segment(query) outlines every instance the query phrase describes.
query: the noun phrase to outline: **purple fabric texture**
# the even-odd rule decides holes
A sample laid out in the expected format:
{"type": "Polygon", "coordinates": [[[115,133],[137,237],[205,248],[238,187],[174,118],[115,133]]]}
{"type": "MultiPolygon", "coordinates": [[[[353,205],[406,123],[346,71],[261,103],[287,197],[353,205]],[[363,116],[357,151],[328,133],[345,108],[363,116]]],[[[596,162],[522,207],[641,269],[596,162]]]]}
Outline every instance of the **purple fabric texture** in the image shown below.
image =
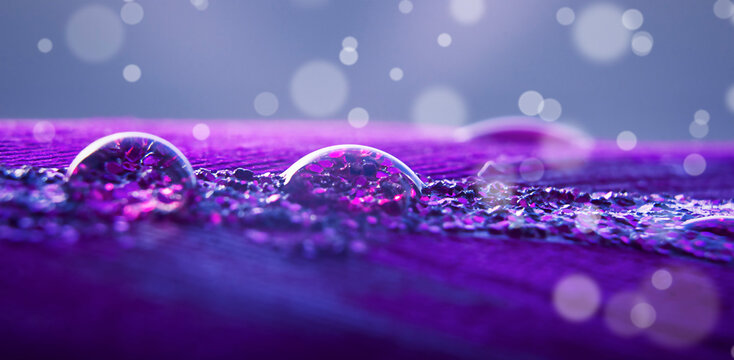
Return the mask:
{"type": "MultiPolygon", "coordinates": [[[[391,234],[362,254],[311,259],[283,253],[221,229],[185,227],[148,228],[149,247],[129,250],[102,238],[59,249],[30,244],[0,243],[0,355],[4,358],[217,358],[322,356],[360,358],[496,358],[500,359],[579,358],[726,358],[734,342],[734,273],[730,265],[654,254],[629,248],[471,237],[391,234]],[[702,340],[680,349],[662,346],[642,336],[620,337],[604,326],[603,307],[615,293],[635,288],[659,267],[692,269],[713,281],[719,304],[716,326],[702,340]],[[583,272],[600,287],[602,308],[588,321],[576,323],[564,320],[554,309],[552,295],[555,284],[566,275],[583,272]]],[[[422,177],[457,178],[476,174],[486,161],[521,149],[483,143],[456,143],[444,129],[425,130],[398,123],[370,123],[366,129],[356,130],[343,123],[308,121],[207,121],[212,133],[205,142],[192,137],[193,120],[141,120],[123,119],[54,120],[55,138],[49,143],[38,143],[33,136],[33,120],[7,120],[0,124],[0,166],[67,167],[76,154],[95,139],[119,131],[144,131],[167,139],[184,153],[195,168],[222,169],[247,168],[257,173],[282,171],[302,156],[324,146],[349,143],[375,147],[396,156],[422,177]]],[[[585,167],[573,172],[549,170],[543,184],[601,191],[622,189],[647,193],[681,193],[700,198],[729,200],[734,196],[732,143],[642,143],[632,152],[620,152],[612,142],[598,142],[585,167]],[[704,176],[686,177],[681,167],[671,166],[693,151],[705,155],[708,165],[704,176]]]]}

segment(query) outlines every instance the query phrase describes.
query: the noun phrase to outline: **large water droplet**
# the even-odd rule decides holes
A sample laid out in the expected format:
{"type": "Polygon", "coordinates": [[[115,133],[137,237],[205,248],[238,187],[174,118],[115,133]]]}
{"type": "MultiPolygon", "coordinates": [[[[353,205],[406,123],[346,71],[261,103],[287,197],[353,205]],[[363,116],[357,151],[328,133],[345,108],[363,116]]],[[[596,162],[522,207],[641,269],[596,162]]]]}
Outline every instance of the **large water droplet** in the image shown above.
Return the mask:
{"type": "Polygon", "coordinates": [[[137,132],[124,132],[106,136],[95,141],[80,152],[68,168],[67,178],[75,199],[81,201],[103,214],[122,215],[131,220],[153,211],[165,213],[179,209],[186,200],[188,191],[196,185],[196,180],[190,163],[178,149],[167,141],[153,135],[137,132]]]}
{"type": "Polygon", "coordinates": [[[361,212],[384,211],[390,214],[396,214],[408,207],[421,191],[423,184],[416,174],[406,165],[390,154],[374,148],[358,145],[337,145],[315,151],[303,157],[282,173],[286,188],[293,200],[311,206],[329,208],[339,205],[351,210],[361,212]]]}
{"type": "Polygon", "coordinates": [[[704,231],[727,237],[734,237],[734,216],[708,216],[706,217],[702,217],[689,220],[682,223],[683,228],[687,230],[700,232],[704,231]]]}

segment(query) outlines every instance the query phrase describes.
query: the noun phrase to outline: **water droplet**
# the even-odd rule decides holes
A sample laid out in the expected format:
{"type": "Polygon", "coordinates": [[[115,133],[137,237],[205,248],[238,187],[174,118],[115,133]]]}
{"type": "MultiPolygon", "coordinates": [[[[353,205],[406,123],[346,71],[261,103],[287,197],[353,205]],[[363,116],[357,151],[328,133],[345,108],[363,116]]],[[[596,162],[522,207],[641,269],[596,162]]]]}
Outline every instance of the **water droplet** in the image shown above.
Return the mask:
{"type": "Polygon", "coordinates": [[[694,231],[700,232],[704,231],[724,236],[734,237],[734,216],[707,216],[693,219],[686,221],[681,224],[684,229],[694,231]]]}
{"type": "Polygon", "coordinates": [[[337,145],[315,151],[303,157],[281,174],[285,179],[285,186],[292,200],[312,206],[333,209],[335,205],[345,207],[350,210],[361,212],[384,211],[390,214],[397,214],[406,208],[419,194],[423,184],[416,174],[406,165],[388,153],[370,147],[358,145],[337,145]]]}
{"type": "Polygon", "coordinates": [[[82,201],[100,213],[124,216],[129,221],[153,211],[164,213],[173,211],[181,207],[186,200],[188,191],[196,185],[196,180],[190,163],[180,151],[167,141],[153,135],[137,132],[124,132],[110,135],[97,140],[82,150],[72,162],[67,171],[67,180],[74,193],[74,199],[82,201]]]}

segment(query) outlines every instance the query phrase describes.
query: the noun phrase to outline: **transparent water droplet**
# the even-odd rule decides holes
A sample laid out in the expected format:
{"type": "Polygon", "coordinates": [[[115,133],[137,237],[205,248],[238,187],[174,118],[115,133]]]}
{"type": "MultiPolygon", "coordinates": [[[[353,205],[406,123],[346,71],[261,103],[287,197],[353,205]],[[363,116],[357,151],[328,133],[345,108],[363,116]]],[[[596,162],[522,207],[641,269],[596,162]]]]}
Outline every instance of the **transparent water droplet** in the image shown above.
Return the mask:
{"type": "Polygon", "coordinates": [[[303,157],[281,174],[285,179],[285,187],[292,200],[311,206],[332,209],[337,205],[353,211],[362,212],[384,211],[389,214],[398,214],[408,207],[421,191],[423,183],[411,169],[395,157],[381,150],[361,145],[338,145],[320,149],[303,157]]]}
{"type": "Polygon", "coordinates": [[[689,220],[682,223],[683,229],[700,232],[704,231],[720,235],[734,238],[734,216],[707,216],[689,220]]]}
{"type": "Polygon", "coordinates": [[[73,193],[73,198],[84,203],[100,213],[104,214],[123,215],[127,220],[132,220],[151,212],[168,213],[181,208],[185,202],[189,191],[196,185],[196,179],[190,163],[177,148],[165,140],[153,135],[137,132],[124,132],[114,134],[98,139],[81,151],[69,166],[66,177],[73,193]]]}

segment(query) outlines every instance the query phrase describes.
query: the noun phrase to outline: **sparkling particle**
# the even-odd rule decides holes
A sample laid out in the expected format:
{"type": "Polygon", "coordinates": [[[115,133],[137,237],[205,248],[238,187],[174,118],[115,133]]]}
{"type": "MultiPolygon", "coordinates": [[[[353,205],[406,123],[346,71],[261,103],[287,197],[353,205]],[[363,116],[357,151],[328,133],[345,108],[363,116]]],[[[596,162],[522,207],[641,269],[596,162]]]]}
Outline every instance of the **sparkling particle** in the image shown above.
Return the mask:
{"type": "Polygon", "coordinates": [[[635,30],[639,29],[642,25],[644,21],[643,14],[639,10],[635,9],[628,9],[623,13],[622,18],[622,22],[625,28],[629,30],[635,30]]]}
{"type": "Polygon", "coordinates": [[[270,116],[274,114],[278,110],[279,106],[279,101],[276,95],[270,92],[262,92],[255,97],[254,102],[254,108],[257,113],[262,116],[270,116]]]}
{"type": "Polygon", "coordinates": [[[625,130],[619,133],[617,137],[617,143],[618,147],[622,150],[627,151],[631,150],[635,148],[637,144],[637,137],[633,132],[625,130]]]}
{"type": "Polygon", "coordinates": [[[398,81],[402,80],[404,73],[402,69],[398,67],[395,67],[390,70],[389,75],[391,79],[392,80],[397,82],[398,81]]]}
{"type": "Polygon", "coordinates": [[[357,51],[355,50],[357,49],[347,47],[342,49],[339,54],[339,58],[341,63],[348,66],[354,65],[357,61],[359,56],[357,51]]]}
{"type": "Polygon", "coordinates": [[[694,114],[694,121],[699,124],[707,124],[710,120],[710,116],[709,112],[703,109],[699,109],[701,110],[697,110],[694,114]]]}
{"type": "Polygon", "coordinates": [[[355,128],[363,128],[368,124],[369,120],[369,115],[366,109],[360,107],[356,107],[349,111],[348,116],[348,121],[351,126],[355,128]]]}
{"type": "Polygon", "coordinates": [[[54,125],[51,122],[43,120],[45,121],[40,121],[35,124],[33,128],[33,135],[35,140],[40,143],[46,143],[51,142],[54,138],[56,133],[54,125]]]}
{"type": "Polygon", "coordinates": [[[441,33],[437,38],[437,43],[442,47],[447,47],[451,45],[452,41],[452,36],[447,33],[441,33]]]}
{"type": "Polygon", "coordinates": [[[689,132],[692,137],[699,139],[705,138],[709,131],[709,127],[706,123],[702,124],[694,120],[689,126],[689,132]]]}
{"type": "Polygon", "coordinates": [[[206,10],[208,8],[209,4],[209,0],[190,0],[191,3],[197,10],[202,11],[206,10]]]}
{"type": "Polygon", "coordinates": [[[382,212],[393,215],[400,214],[419,196],[423,184],[414,172],[398,159],[380,150],[360,145],[337,145],[315,151],[303,157],[281,174],[285,181],[285,186],[292,200],[320,211],[332,211],[337,207],[356,213],[382,212]]]}
{"type": "Polygon", "coordinates": [[[600,305],[601,293],[596,283],[590,277],[583,275],[578,274],[565,277],[556,284],[553,294],[553,303],[556,310],[560,316],[569,321],[574,322],[580,322],[588,319],[594,315],[600,305]]]}
{"type": "Polygon", "coordinates": [[[128,132],[109,135],[97,140],[82,150],[74,159],[68,169],[66,177],[74,192],[74,197],[100,212],[117,216],[122,216],[128,221],[136,219],[153,211],[165,213],[174,211],[182,207],[187,197],[187,193],[197,184],[191,165],[182,153],[167,141],[152,135],[138,132],[128,132]]]}
{"type": "Polygon", "coordinates": [[[118,53],[122,46],[124,39],[124,29],[120,17],[107,7],[100,5],[93,4],[82,7],[71,16],[66,27],[66,39],[71,52],[82,61],[92,63],[100,63],[108,60],[118,53]]]}
{"type": "Polygon", "coordinates": [[[667,290],[672,285],[673,279],[671,274],[668,270],[664,269],[659,269],[653,273],[651,278],[651,282],[654,287],[659,290],[667,290]]]}
{"type": "Polygon", "coordinates": [[[203,141],[207,139],[210,135],[210,130],[209,126],[203,123],[199,123],[194,126],[192,130],[192,134],[194,138],[200,141],[203,141]]]}
{"type": "Polygon", "coordinates": [[[656,317],[656,313],[654,308],[650,304],[642,302],[633,306],[630,312],[630,318],[632,323],[636,326],[641,329],[645,329],[651,327],[655,323],[656,317]]]}
{"type": "Polygon", "coordinates": [[[290,85],[290,91],[291,97],[296,107],[305,114],[312,117],[323,117],[333,115],[343,107],[348,95],[348,84],[347,79],[343,72],[336,66],[329,62],[317,60],[306,63],[301,66],[292,77],[290,85]]]}
{"type": "Polygon", "coordinates": [[[692,176],[696,176],[700,175],[705,171],[706,167],[706,160],[702,155],[695,153],[687,155],[683,162],[683,167],[686,173],[692,176]]]}
{"type": "Polygon", "coordinates": [[[398,5],[398,8],[401,13],[405,14],[409,14],[413,9],[413,3],[409,0],[401,0],[398,5]]]}
{"type": "Polygon", "coordinates": [[[478,22],[482,17],[486,9],[485,0],[450,0],[449,6],[452,17],[458,22],[465,25],[472,25],[478,22]]]}
{"type": "Polygon", "coordinates": [[[641,329],[631,322],[631,312],[633,307],[642,302],[642,298],[640,294],[629,292],[622,292],[611,297],[607,303],[604,313],[604,319],[607,326],[612,332],[620,336],[627,337],[640,333],[641,329]]]}
{"type": "Polygon", "coordinates": [[[611,63],[619,59],[624,56],[629,46],[630,32],[624,26],[621,20],[623,11],[616,6],[606,3],[596,3],[588,7],[581,12],[574,23],[573,32],[573,41],[578,51],[586,58],[594,62],[601,63],[611,63]]]}
{"type": "Polygon", "coordinates": [[[144,16],[144,11],[142,6],[138,3],[133,1],[134,2],[126,2],[122,7],[120,13],[121,18],[123,22],[129,25],[135,25],[141,22],[144,16]]]}
{"type": "Polygon", "coordinates": [[[564,26],[568,26],[572,24],[575,20],[575,11],[568,7],[561,7],[556,13],[556,19],[559,24],[564,26]]]}
{"type": "Polygon", "coordinates": [[[356,38],[351,36],[348,36],[343,39],[342,43],[342,47],[345,48],[357,49],[358,46],[358,42],[356,38]]]}
{"type": "Polygon", "coordinates": [[[557,100],[550,98],[543,100],[542,105],[542,109],[539,114],[541,118],[546,121],[554,121],[560,118],[562,112],[562,108],[561,104],[557,100]]]}
{"type": "Polygon", "coordinates": [[[518,168],[521,178],[526,181],[533,182],[540,180],[543,176],[545,168],[543,162],[536,158],[529,158],[524,160],[523,160],[518,168]]]}
{"type": "Polygon", "coordinates": [[[462,124],[466,121],[467,113],[466,105],[462,97],[452,88],[441,86],[436,86],[424,90],[415,100],[412,107],[412,118],[415,123],[423,125],[444,125],[457,126],[462,124]]]}
{"type": "Polygon", "coordinates": [[[729,0],[717,0],[713,6],[713,11],[716,17],[723,19],[731,18],[734,13],[734,4],[729,0]]]}
{"type": "Polygon", "coordinates": [[[544,104],[544,98],[540,93],[536,91],[530,90],[522,93],[518,100],[518,105],[521,112],[526,115],[530,116],[534,116],[539,114],[543,110],[544,104]]]}
{"type": "Polygon", "coordinates": [[[644,56],[648,55],[651,51],[653,46],[654,41],[652,36],[649,32],[641,31],[635,33],[632,38],[631,47],[634,53],[639,56],[644,56]]]}
{"type": "Polygon", "coordinates": [[[588,205],[578,210],[575,215],[575,225],[577,229],[584,233],[589,233],[596,232],[601,218],[601,211],[593,205],[588,205]]]}
{"type": "Polygon", "coordinates": [[[134,64],[130,64],[126,66],[125,66],[123,70],[123,78],[127,81],[131,83],[137,82],[141,77],[142,73],[140,67],[134,64]]]}
{"type": "Polygon", "coordinates": [[[38,50],[42,53],[49,53],[53,48],[53,44],[51,40],[47,38],[43,38],[38,41],[37,46],[38,50]]]}

